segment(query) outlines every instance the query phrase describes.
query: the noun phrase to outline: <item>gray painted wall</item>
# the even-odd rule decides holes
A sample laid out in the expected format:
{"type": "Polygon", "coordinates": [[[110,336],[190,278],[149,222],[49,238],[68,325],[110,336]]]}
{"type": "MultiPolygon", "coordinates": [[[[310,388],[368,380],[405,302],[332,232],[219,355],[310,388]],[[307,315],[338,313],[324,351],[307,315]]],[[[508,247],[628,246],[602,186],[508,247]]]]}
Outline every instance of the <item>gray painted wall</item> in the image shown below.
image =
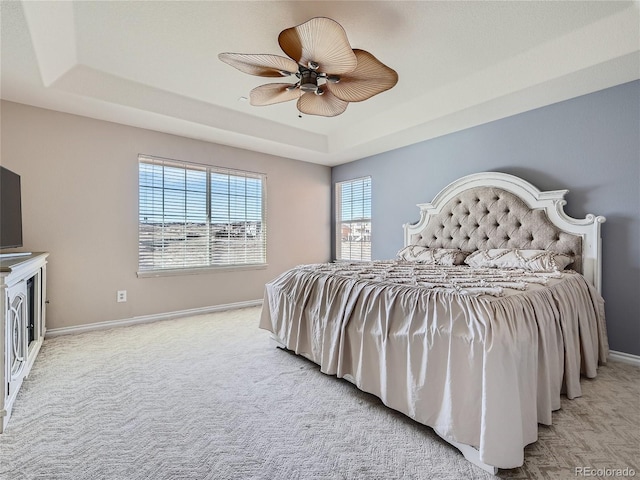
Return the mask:
{"type": "Polygon", "coordinates": [[[606,301],[607,324],[611,349],[640,356],[640,80],[604,90],[392,151],[332,168],[332,182],[370,175],[372,179],[372,228],[373,256],[377,259],[393,258],[403,243],[402,223],[417,222],[419,215],[416,204],[430,201],[443,187],[461,176],[482,171],[500,171],[522,177],[542,190],[569,189],[565,213],[580,219],[589,213],[607,216],[602,227],[603,247],[603,295],[606,301]]]}

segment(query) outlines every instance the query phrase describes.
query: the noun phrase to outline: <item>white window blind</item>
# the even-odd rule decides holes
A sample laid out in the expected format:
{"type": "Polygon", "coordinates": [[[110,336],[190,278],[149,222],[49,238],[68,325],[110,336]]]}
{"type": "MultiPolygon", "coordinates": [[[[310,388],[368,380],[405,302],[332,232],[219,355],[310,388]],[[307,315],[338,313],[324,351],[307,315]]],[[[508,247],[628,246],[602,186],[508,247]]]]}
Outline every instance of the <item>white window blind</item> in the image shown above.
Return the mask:
{"type": "Polygon", "coordinates": [[[139,271],[144,272],[211,267],[257,265],[266,264],[266,228],[264,203],[266,176],[261,174],[201,165],[141,155],[139,159],[139,271]]]}
{"type": "Polygon", "coordinates": [[[336,259],[341,260],[371,260],[371,177],[367,177],[336,183],[336,259]]]}

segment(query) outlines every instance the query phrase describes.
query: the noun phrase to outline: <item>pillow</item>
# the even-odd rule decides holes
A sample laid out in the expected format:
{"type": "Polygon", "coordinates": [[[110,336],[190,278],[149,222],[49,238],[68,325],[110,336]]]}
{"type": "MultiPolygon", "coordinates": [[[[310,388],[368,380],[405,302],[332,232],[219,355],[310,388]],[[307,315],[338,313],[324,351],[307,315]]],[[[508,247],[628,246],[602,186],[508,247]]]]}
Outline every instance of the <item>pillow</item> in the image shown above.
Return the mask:
{"type": "Polygon", "coordinates": [[[457,249],[434,248],[430,249],[426,247],[417,245],[410,245],[400,250],[397,255],[397,259],[431,265],[451,266],[463,264],[468,253],[457,249]]]}
{"type": "Polygon", "coordinates": [[[466,264],[473,267],[506,268],[519,268],[536,272],[551,272],[564,270],[566,266],[573,262],[573,257],[560,253],[543,250],[498,249],[491,249],[487,250],[477,250],[464,259],[466,264]]]}

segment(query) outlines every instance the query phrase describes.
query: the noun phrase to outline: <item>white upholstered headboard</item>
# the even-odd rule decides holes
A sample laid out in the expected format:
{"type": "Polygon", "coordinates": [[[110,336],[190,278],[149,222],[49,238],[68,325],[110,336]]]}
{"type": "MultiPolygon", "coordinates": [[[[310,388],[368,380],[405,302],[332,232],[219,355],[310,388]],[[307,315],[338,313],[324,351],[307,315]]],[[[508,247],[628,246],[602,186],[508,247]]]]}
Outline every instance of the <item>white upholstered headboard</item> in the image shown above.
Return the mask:
{"type": "Polygon", "coordinates": [[[569,267],[583,274],[601,292],[601,246],[600,225],[605,221],[605,217],[588,214],[585,219],[575,219],[565,214],[564,210],[566,190],[541,191],[527,181],[513,175],[497,172],[484,172],[465,176],[453,182],[440,191],[430,203],[418,204],[420,211],[420,219],[416,224],[404,224],[404,245],[416,244],[436,248],[458,248],[465,251],[497,248],[542,249],[571,255],[576,259],[569,267]]]}

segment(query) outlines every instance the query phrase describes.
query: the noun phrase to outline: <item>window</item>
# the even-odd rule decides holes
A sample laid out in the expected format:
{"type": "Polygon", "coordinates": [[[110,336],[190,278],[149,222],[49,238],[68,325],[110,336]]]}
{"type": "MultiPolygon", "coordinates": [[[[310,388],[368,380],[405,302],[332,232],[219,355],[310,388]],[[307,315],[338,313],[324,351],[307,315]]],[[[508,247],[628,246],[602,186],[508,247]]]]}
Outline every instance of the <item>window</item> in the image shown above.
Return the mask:
{"type": "Polygon", "coordinates": [[[139,273],[171,270],[266,264],[266,230],[264,202],[266,175],[188,163],[139,155],[139,273]]]}
{"type": "Polygon", "coordinates": [[[371,177],[367,177],[353,180],[336,183],[336,259],[341,260],[371,260],[371,177]]]}

